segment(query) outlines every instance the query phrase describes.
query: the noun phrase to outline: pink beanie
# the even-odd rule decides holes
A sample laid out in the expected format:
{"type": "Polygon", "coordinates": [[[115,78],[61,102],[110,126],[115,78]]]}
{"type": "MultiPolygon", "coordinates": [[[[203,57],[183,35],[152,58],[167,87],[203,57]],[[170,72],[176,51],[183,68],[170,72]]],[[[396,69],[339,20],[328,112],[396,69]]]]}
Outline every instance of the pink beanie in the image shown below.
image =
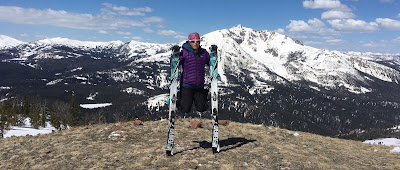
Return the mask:
{"type": "Polygon", "coordinates": [[[191,33],[188,37],[189,40],[197,40],[195,39],[199,40],[200,38],[199,34],[196,32],[195,33],[191,33]]]}

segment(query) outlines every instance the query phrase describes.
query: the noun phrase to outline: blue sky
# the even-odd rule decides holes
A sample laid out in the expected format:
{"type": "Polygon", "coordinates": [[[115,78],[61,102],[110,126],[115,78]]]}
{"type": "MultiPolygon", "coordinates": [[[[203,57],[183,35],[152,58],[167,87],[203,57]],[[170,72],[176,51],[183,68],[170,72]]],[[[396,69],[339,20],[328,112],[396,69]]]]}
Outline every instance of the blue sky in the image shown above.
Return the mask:
{"type": "Polygon", "coordinates": [[[240,24],[258,31],[264,30],[275,31],[289,36],[294,39],[303,41],[305,45],[331,50],[388,53],[400,53],[400,0],[249,0],[245,1],[219,0],[186,1],[170,0],[111,0],[105,1],[95,0],[0,0],[0,33],[27,42],[47,38],[61,37],[86,41],[105,41],[120,40],[124,42],[135,40],[145,42],[168,43],[176,43],[185,39],[190,32],[198,32],[202,35],[220,29],[227,29],[240,24]]]}

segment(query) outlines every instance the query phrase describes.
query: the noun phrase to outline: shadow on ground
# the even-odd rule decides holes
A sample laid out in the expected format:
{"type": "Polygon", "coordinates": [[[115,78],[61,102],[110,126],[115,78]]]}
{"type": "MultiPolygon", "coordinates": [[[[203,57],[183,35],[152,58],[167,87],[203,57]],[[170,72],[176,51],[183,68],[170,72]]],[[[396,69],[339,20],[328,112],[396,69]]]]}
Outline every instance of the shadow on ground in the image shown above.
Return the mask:
{"type": "MultiPolygon", "coordinates": [[[[242,146],[243,145],[253,142],[257,141],[255,140],[249,140],[245,138],[239,137],[235,138],[230,138],[218,141],[220,142],[220,152],[222,152],[237,148],[242,146]]],[[[200,146],[189,149],[183,150],[176,153],[174,154],[178,154],[187,151],[194,150],[202,148],[205,149],[209,149],[212,147],[211,142],[205,141],[192,141],[200,144],[198,145],[200,146]]]]}

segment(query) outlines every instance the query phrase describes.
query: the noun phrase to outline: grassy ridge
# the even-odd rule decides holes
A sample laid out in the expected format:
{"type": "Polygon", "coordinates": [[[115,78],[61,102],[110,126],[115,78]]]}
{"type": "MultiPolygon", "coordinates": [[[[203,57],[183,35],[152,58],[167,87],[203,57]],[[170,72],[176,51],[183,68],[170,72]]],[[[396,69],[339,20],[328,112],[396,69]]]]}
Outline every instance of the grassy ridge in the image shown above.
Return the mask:
{"type": "Polygon", "coordinates": [[[279,128],[233,122],[226,126],[220,126],[221,153],[212,154],[211,145],[211,119],[202,119],[203,128],[194,129],[190,128],[190,119],[181,119],[176,121],[175,155],[171,157],[166,157],[164,148],[166,143],[168,120],[144,122],[144,125],[135,125],[131,122],[121,122],[113,124],[99,124],[74,128],[45,135],[6,138],[0,140],[0,169],[126,169],[146,169],[150,168],[165,169],[241,169],[245,168],[256,169],[386,169],[400,169],[400,153],[389,153],[393,147],[387,146],[370,145],[355,141],[332,138],[301,132],[295,132],[279,128]]]}

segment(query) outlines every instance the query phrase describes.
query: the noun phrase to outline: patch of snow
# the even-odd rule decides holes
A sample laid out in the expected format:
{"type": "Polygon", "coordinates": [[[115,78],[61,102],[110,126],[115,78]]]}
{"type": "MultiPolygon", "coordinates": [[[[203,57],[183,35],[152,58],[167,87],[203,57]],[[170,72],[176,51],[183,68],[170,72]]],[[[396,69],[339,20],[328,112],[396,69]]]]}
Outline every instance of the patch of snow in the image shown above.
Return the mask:
{"type": "Polygon", "coordinates": [[[149,85],[145,87],[151,90],[155,90],[155,88],[151,86],[150,87],[149,85]]]}
{"type": "Polygon", "coordinates": [[[148,99],[147,102],[147,106],[149,110],[153,108],[159,108],[157,107],[166,105],[166,102],[169,95],[169,93],[165,94],[163,94],[157,95],[148,99]]]}
{"type": "Polygon", "coordinates": [[[391,153],[400,153],[400,147],[396,147],[389,152],[391,153]]]}
{"type": "Polygon", "coordinates": [[[74,72],[80,70],[82,70],[82,67],[78,67],[78,68],[73,69],[69,72],[74,72]]]}
{"type": "Polygon", "coordinates": [[[142,91],[136,88],[130,87],[127,88],[121,91],[129,94],[133,94],[142,95],[144,94],[144,91],[142,91]]]}
{"type": "Polygon", "coordinates": [[[91,101],[95,100],[95,97],[100,93],[97,92],[93,94],[91,92],[88,97],[85,98],[88,100],[93,100],[91,101]]]}
{"type": "Polygon", "coordinates": [[[157,54],[155,53],[160,53],[160,51],[164,51],[164,49],[168,49],[173,45],[171,44],[164,44],[150,43],[146,43],[132,40],[128,43],[127,47],[129,51],[129,56],[131,57],[139,55],[150,56],[157,54]]]}
{"type": "Polygon", "coordinates": [[[77,78],[75,79],[86,81],[88,79],[84,77],[80,77],[78,76],[74,78],[77,78]]]}
{"type": "Polygon", "coordinates": [[[395,126],[390,129],[396,130],[400,130],[400,125],[396,126],[395,126]]]}
{"type": "Polygon", "coordinates": [[[48,122],[46,122],[46,126],[45,128],[41,127],[38,128],[40,129],[34,129],[32,125],[30,123],[30,118],[28,118],[24,120],[24,124],[22,127],[12,126],[11,125],[11,129],[5,132],[4,136],[5,138],[15,136],[21,136],[32,135],[32,136],[40,134],[47,134],[51,133],[57,130],[48,122]]]}
{"type": "Polygon", "coordinates": [[[379,138],[381,139],[367,140],[362,143],[364,143],[376,145],[381,145],[396,146],[400,146],[400,139],[394,138],[379,138]]]}
{"type": "Polygon", "coordinates": [[[64,79],[57,79],[52,81],[51,81],[45,84],[47,85],[45,86],[54,85],[62,81],[64,79]]]}
{"type": "Polygon", "coordinates": [[[80,104],[80,108],[81,107],[85,109],[94,109],[104,107],[110,106],[113,104],[111,103],[101,103],[97,104],[80,104]]]}
{"type": "Polygon", "coordinates": [[[10,87],[0,86],[0,91],[3,90],[10,90],[12,88],[10,87]]]}
{"type": "Polygon", "coordinates": [[[114,131],[108,136],[108,138],[115,137],[120,137],[121,135],[121,134],[114,131]]]}

